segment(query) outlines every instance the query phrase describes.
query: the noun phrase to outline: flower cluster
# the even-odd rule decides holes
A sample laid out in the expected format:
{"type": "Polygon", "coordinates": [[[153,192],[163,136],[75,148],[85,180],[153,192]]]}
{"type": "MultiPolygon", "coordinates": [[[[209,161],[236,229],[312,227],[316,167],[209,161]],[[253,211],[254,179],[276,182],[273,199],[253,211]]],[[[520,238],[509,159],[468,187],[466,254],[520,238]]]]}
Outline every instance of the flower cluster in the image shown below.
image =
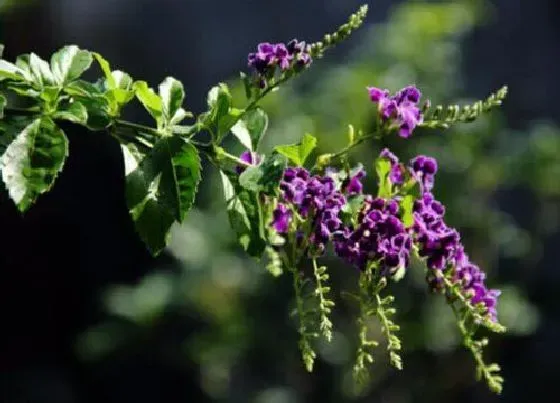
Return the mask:
{"type": "Polygon", "coordinates": [[[366,196],[355,227],[349,226],[338,232],[334,242],[336,254],[352,265],[363,271],[371,263],[377,264],[381,275],[391,275],[396,273],[398,269],[407,267],[412,246],[411,238],[399,217],[399,203],[395,200],[387,200],[366,196]]]}
{"type": "Polygon", "coordinates": [[[415,201],[413,210],[414,222],[412,229],[414,241],[418,246],[419,255],[425,258],[429,270],[427,280],[433,290],[443,289],[444,272],[451,270],[453,283],[460,285],[461,292],[473,305],[482,304],[489,318],[493,322],[497,321],[496,305],[500,291],[487,288],[484,283],[485,275],[481,269],[470,261],[461,242],[460,235],[457,230],[447,225],[444,220],[445,208],[440,202],[436,200],[431,192],[438,163],[433,158],[422,156],[418,156],[411,161],[411,170],[421,185],[422,197],[415,201]]]}
{"type": "Polygon", "coordinates": [[[256,52],[248,54],[248,66],[254,69],[257,73],[259,77],[259,82],[262,87],[266,86],[266,79],[272,77],[278,67],[283,71],[293,68],[300,69],[309,65],[312,60],[310,53],[310,47],[305,42],[294,39],[286,44],[282,43],[272,44],[267,42],[259,44],[256,52]]]}
{"type": "Polygon", "coordinates": [[[278,203],[273,213],[272,225],[279,234],[286,234],[296,214],[303,220],[311,223],[310,231],[306,231],[302,228],[297,228],[298,238],[298,243],[304,242],[309,248],[309,253],[314,256],[321,255],[324,251],[327,243],[334,232],[340,229],[342,222],[339,217],[339,213],[346,202],[345,196],[337,190],[334,179],[330,175],[322,176],[316,175],[312,176],[303,168],[296,168],[288,167],[284,172],[280,185],[281,193],[278,203]]]}
{"type": "Polygon", "coordinates": [[[382,121],[388,123],[390,127],[398,127],[400,137],[408,138],[412,133],[415,127],[423,122],[423,116],[418,104],[419,100],[421,96],[421,92],[414,86],[409,86],[398,91],[395,95],[391,96],[389,90],[384,90],[374,87],[367,87],[371,101],[378,104],[378,109],[379,115],[382,121]]]}

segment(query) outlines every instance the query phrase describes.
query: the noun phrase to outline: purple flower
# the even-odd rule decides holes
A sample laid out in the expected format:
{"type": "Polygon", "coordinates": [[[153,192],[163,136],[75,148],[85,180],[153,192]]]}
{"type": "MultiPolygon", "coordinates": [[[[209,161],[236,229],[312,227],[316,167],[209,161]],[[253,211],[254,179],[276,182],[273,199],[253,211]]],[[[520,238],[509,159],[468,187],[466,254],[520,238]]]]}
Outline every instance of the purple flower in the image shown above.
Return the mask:
{"type": "Polygon", "coordinates": [[[434,183],[435,175],[438,169],[437,162],[434,158],[420,155],[411,160],[409,164],[411,172],[415,179],[419,182],[421,189],[422,193],[426,193],[431,191],[433,187],[434,183]]]}
{"type": "Polygon", "coordinates": [[[380,152],[380,157],[389,160],[391,164],[391,169],[389,174],[389,178],[392,184],[398,185],[402,185],[405,179],[404,174],[405,174],[403,166],[399,164],[399,160],[397,156],[391,152],[387,147],[380,152]]]}
{"type": "Polygon", "coordinates": [[[378,112],[381,119],[384,123],[388,124],[388,127],[398,127],[398,132],[401,137],[408,138],[412,133],[416,126],[423,122],[423,117],[418,104],[422,93],[414,86],[408,86],[397,92],[394,96],[390,96],[390,92],[385,89],[381,89],[374,87],[367,87],[369,95],[371,101],[378,104],[378,112]]]}
{"type": "Polygon", "coordinates": [[[278,203],[277,207],[273,212],[273,219],[272,226],[278,233],[283,234],[287,233],[288,231],[292,216],[292,212],[282,203],[278,203]]]}
{"type": "Polygon", "coordinates": [[[344,188],[344,192],[349,195],[354,195],[361,194],[363,190],[363,185],[361,181],[366,175],[365,171],[362,167],[357,173],[350,177],[349,181],[344,188]]]}
{"type": "Polygon", "coordinates": [[[412,246],[411,238],[401,220],[397,215],[399,210],[397,202],[393,200],[375,199],[368,194],[364,200],[362,209],[358,216],[358,224],[354,227],[347,227],[340,231],[336,232],[334,244],[336,254],[350,264],[361,270],[365,270],[370,263],[377,264],[383,275],[394,275],[399,268],[408,266],[410,253],[412,246]]]}
{"type": "MultiPolygon", "coordinates": [[[[334,231],[338,231],[342,224],[338,216],[346,200],[343,194],[337,190],[334,179],[330,176],[311,176],[308,171],[300,167],[287,167],[279,184],[280,191],[279,206],[290,206],[302,218],[311,223],[311,230],[302,235],[302,243],[306,242],[309,254],[316,256],[322,254],[334,231]]],[[[280,234],[284,227],[278,224],[280,219],[275,215],[271,224],[280,234]]],[[[283,210],[276,213],[280,217],[283,210]]],[[[298,228],[297,231],[303,232],[302,228],[298,228]]]]}
{"type": "Polygon", "coordinates": [[[307,66],[311,63],[310,47],[303,42],[299,42],[295,39],[286,44],[282,43],[273,44],[266,42],[259,44],[256,52],[248,54],[248,66],[254,69],[257,74],[256,83],[261,89],[266,88],[268,80],[273,76],[277,68],[283,71],[287,70],[293,67],[300,69],[307,66]]]}
{"type": "MultiPolygon", "coordinates": [[[[256,165],[260,163],[261,159],[260,155],[254,152],[246,151],[239,156],[240,160],[247,163],[251,165],[256,165]]],[[[241,174],[244,170],[245,172],[246,167],[241,165],[237,165],[235,169],[238,174],[241,174]]]]}

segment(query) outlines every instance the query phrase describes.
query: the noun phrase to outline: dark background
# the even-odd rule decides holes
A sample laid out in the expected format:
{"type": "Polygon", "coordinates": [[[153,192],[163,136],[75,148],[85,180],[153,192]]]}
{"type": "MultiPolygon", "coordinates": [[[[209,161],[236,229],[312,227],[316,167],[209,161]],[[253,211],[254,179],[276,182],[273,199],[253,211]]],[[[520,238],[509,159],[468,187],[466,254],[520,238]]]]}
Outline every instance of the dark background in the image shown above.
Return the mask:
{"type": "MultiPolygon", "coordinates": [[[[366,393],[358,396],[349,387],[354,332],[350,308],[341,301],[335,313],[336,334],[332,346],[322,345],[314,374],[306,374],[298,358],[296,330],[289,316],[291,292],[289,279],[273,279],[239,251],[228,228],[216,172],[205,166],[205,182],[185,226],[174,228],[170,247],[157,260],[150,257],[135,234],[124,203],[123,164],[119,146],[102,133],[90,133],[70,125],[64,128],[70,139],[70,157],[52,192],[42,198],[23,218],[4,195],[0,202],[0,402],[12,403],[121,402],[386,402],[555,401],[560,324],[557,309],[560,207],[560,157],[558,52],[560,4],[556,0],[409,2],[371,1],[367,25],[299,79],[264,103],[272,118],[266,146],[296,139],[306,131],[319,135],[322,150],[334,150],[343,143],[346,123],[366,128],[373,112],[363,92],[367,84],[395,89],[414,82],[435,102],[480,99],[507,82],[511,93],[500,112],[441,134],[419,130],[411,140],[389,139],[387,144],[404,157],[420,153],[436,155],[441,163],[436,194],[448,205],[448,221],[462,230],[470,256],[488,271],[490,284],[504,289],[499,315],[511,332],[495,338],[488,356],[502,364],[506,381],[503,397],[496,397],[474,379],[474,364],[461,348],[450,316],[439,298],[426,295],[421,274],[411,272],[406,283],[395,286],[404,346],[405,371],[398,373],[388,368],[382,347],[378,349],[373,381],[366,393]]],[[[286,41],[295,36],[312,42],[342,23],[362,2],[352,0],[260,1],[175,0],[21,0],[0,3],[0,40],[6,45],[5,58],[33,51],[45,58],[68,42],[101,53],[116,67],[155,85],[169,74],[183,81],[187,90],[187,107],[197,113],[204,109],[206,91],[218,81],[228,80],[245,67],[246,55],[260,41],[286,41]]],[[[351,288],[356,275],[328,258],[334,283],[351,288]]],[[[367,165],[382,144],[355,155],[367,165]]],[[[129,119],[149,122],[139,108],[127,110],[129,119]]]]}

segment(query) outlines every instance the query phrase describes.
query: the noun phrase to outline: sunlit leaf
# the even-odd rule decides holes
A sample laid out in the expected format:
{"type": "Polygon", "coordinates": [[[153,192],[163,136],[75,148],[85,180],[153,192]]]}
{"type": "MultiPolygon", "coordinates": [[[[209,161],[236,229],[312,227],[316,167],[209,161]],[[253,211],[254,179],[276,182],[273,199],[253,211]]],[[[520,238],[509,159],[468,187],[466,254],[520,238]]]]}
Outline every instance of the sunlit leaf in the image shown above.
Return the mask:
{"type": "Polygon", "coordinates": [[[64,47],[52,55],[51,62],[51,68],[54,80],[59,86],[63,86],[68,83],[77,79],[90,67],[93,59],[91,53],[85,50],[81,50],[77,45],[70,45],[64,47]]]}
{"type": "Polygon", "coordinates": [[[307,158],[316,147],[317,141],[315,137],[309,134],[305,134],[301,142],[297,144],[276,146],[275,149],[277,152],[285,156],[298,166],[303,166],[307,158]]]}
{"type": "Polygon", "coordinates": [[[252,151],[256,151],[260,141],[266,132],[268,125],[268,116],[261,108],[258,108],[247,111],[244,115],[231,129],[232,134],[248,149],[252,151]]]}
{"type": "Polygon", "coordinates": [[[0,164],[2,172],[2,178],[11,198],[19,210],[24,212],[34,203],[37,197],[51,188],[58,174],[61,170],[68,153],[68,141],[62,130],[55,125],[53,121],[48,118],[35,120],[23,130],[7,148],[0,159],[0,164]]]}

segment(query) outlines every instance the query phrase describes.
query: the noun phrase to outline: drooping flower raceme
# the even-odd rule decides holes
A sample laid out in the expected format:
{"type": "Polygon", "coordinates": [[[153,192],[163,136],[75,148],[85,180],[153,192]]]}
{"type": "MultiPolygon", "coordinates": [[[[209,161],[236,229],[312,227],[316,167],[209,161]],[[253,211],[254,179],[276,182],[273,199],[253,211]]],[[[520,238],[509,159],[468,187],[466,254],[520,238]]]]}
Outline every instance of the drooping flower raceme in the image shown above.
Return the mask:
{"type": "Polygon", "coordinates": [[[334,242],[336,254],[360,270],[365,270],[370,263],[377,265],[380,275],[392,275],[400,268],[404,269],[408,266],[411,247],[411,238],[399,217],[399,206],[397,200],[386,200],[368,195],[365,199],[357,220],[357,226],[349,226],[338,232],[334,242]]]}
{"type": "Polygon", "coordinates": [[[483,271],[469,260],[468,256],[464,251],[459,232],[446,224],[444,220],[445,208],[434,196],[431,192],[434,184],[434,178],[437,171],[437,162],[433,158],[425,156],[418,156],[411,160],[409,169],[420,185],[422,196],[414,202],[414,223],[412,227],[412,233],[419,256],[425,258],[428,269],[427,279],[431,289],[435,290],[444,289],[444,275],[450,271],[452,275],[452,283],[460,285],[461,292],[473,305],[482,304],[489,319],[493,322],[497,322],[496,303],[501,291],[487,288],[484,283],[485,275],[483,271]]]}
{"type": "Polygon", "coordinates": [[[310,230],[306,233],[303,228],[297,228],[299,235],[307,237],[304,241],[309,253],[314,256],[322,255],[333,232],[338,230],[342,224],[339,214],[346,201],[345,196],[336,188],[334,179],[328,175],[322,176],[317,175],[311,176],[308,171],[301,167],[295,168],[289,167],[284,172],[280,185],[281,192],[277,206],[273,213],[273,220],[271,224],[278,233],[287,234],[290,225],[296,213],[302,221],[310,223],[310,230]]]}
{"type": "Polygon", "coordinates": [[[396,127],[400,136],[406,138],[410,137],[415,127],[423,122],[423,116],[418,104],[422,93],[414,86],[409,86],[402,89],[391,97],[389,90],[372,87],[367,88],[371,101],[377,104],[379,116],[382,122],[389,125],[389,127],[396,127]]]}

